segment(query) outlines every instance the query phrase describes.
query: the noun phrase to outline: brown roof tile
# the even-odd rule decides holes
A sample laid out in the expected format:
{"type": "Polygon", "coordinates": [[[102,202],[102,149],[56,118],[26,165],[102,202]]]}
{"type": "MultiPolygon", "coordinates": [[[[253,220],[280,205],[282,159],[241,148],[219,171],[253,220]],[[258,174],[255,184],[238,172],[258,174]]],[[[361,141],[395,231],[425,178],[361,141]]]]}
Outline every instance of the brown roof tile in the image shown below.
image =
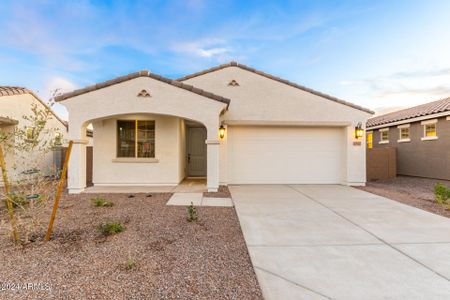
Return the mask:
{"type": "Polygon", "coordinates": [[[32,92],[27,89],[22,87],[10,86],[0,86],[0,96],[8,96],[15,95],[26,94],[32,92]]]}
{"type": "Polygon", "coordinates": [[[450,111],[450,97],[435,101],[405,109],[397,111],[382,115],[372,118],[367,121],[367,127],[371,127],[378,126],[400,121],[414,118],[419,117],[426,116],[442,112],[450,111]]]}
{"type": "Polygon", "coordinates": [[[229,67],[238,67],[242,69],[259,75],[279,82],[283,83],[292,87],[297,88],[310,93],[327,99],[368,113],[373,114],[374,112],[370,110],[360,106],[326,94],[317,91],[303,86],[261,71],[255,69],[251,67],[232,61],[232,62],[214,67],[198,72],[185,76],[176,80],[180,81],[184,81],[196,77],[209,73],[217,71],[229,67]]]}
{"type": "Polygon", "coordinates": [[[109,86],[140,77],[148,77],[171,85],[197,94],[226,104],[229,106],[230,100],[221,96],[196,88],[191,85],[187,84],[158,75],[145,70],[133,73],[100,83],[60,95],[55,97],[55,101],[59,102],[67,99],[72,97],[80,95],[103,88],[109,86]]]}

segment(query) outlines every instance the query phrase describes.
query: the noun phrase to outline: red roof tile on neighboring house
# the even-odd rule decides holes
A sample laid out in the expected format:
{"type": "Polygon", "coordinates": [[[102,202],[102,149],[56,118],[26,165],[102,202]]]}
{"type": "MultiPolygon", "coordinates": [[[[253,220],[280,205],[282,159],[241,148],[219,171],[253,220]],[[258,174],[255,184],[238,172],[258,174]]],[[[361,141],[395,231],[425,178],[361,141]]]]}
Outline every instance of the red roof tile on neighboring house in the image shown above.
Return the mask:
{"type": "Polygon", "coordinates": [[[367,121],[367,127],[371,127],[378,126],[400,121],[434,114],[449,111],[450,113],[450,97],[447,98],[431,102],[417,106],[382,115],[372,118],[367,121]]]}
{"type": "Polygon", "coordinates": [[[31,93],[31,91],[27,89],[22,87],[10,86],[0,86],[0,96],[7,96],[24,94],[31,93]]]}

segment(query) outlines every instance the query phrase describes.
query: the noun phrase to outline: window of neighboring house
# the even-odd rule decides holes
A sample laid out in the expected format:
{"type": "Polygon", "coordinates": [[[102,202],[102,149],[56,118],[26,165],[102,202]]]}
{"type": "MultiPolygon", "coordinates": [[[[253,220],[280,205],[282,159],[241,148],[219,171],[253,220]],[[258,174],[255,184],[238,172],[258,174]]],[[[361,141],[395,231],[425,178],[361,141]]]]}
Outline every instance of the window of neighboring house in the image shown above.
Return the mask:
{"type": "Polygon", "coordinates": [[[25,133],[26,135],[26,140],[30,140],[30,141],[35,139],[35,131],[34,127],[26,127],[25,133]]]}
{"type": "Polygon", "coordinates": [[[436,124],[426,124],[428,125],[424,125],[424,136],[427,137],[433,137],[437,136],[436,128],[436,124]]]}
{"type": "Polygon", "coordinates": [[[55,134],[55,138],[54,141],[55,145],[62,145],[62,134],[60,132],[56,132],[55,134]]]}
{"type": "Polygon", "coordinates": [[[405,142],[409,142],[410,140],[410,125],[408,124],[406,125],[402,125],[398,126],[399,132],[399,138],[398,142],[400,143],[405,142]]]}
{"type": "Polygon", "coordinates": [[[119,120],[117,123],[117,157],[151,158],[155,157],[155,121],[137,120],[119,120]]]}
{"type": "Polygon", "coordinates": [[[428,120],[430,121],[426,121],[422,122],[424,133],[422,139],[423,140],[433,140],[438,138],[437,135],[437,120],[428,120]]]}
{"type": "Polygon", "coordinates": [[[380,144],[389,143],[389,130],[388,128],[386,129],[380,129],[380,142],[379,142],[380,144]]]}
{"type": "Polygon", "coordinates": [[[367,147],[368,149],[372,149],[373,147],[373,134],[372,132],[368,132],[367,135],[367,147]]]}

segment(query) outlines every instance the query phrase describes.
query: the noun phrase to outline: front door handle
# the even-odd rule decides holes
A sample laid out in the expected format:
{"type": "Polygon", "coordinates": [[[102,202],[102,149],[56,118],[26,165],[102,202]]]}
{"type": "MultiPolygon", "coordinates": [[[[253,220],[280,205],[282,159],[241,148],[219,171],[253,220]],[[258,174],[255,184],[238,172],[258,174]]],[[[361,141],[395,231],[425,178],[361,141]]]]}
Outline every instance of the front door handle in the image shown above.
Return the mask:
{"type": "Polygon", "coordinates": [[[187,156],[188,164],[190,163],[191,155],[192,154],[188,154],[187,156]]]}

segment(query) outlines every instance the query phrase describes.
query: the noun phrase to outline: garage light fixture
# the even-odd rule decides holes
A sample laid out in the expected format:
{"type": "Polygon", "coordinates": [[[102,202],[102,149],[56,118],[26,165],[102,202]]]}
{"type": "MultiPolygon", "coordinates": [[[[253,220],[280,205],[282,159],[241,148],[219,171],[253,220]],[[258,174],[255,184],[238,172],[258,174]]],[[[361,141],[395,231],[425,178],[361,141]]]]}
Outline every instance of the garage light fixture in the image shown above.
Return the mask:
{"type": "Polygon", "coordinates": [[[219,128],[219,135],[220,139],[223,139],[225,136],[225,128],[222,124],[219,128]]]}
{"type": "Polygon", "coordinates": [[[357,139],[361,139],[363,137],[364,133],[364,131],[362,127],[362,123],[360,121],[355,128],[355,138],[357,139]]]}

